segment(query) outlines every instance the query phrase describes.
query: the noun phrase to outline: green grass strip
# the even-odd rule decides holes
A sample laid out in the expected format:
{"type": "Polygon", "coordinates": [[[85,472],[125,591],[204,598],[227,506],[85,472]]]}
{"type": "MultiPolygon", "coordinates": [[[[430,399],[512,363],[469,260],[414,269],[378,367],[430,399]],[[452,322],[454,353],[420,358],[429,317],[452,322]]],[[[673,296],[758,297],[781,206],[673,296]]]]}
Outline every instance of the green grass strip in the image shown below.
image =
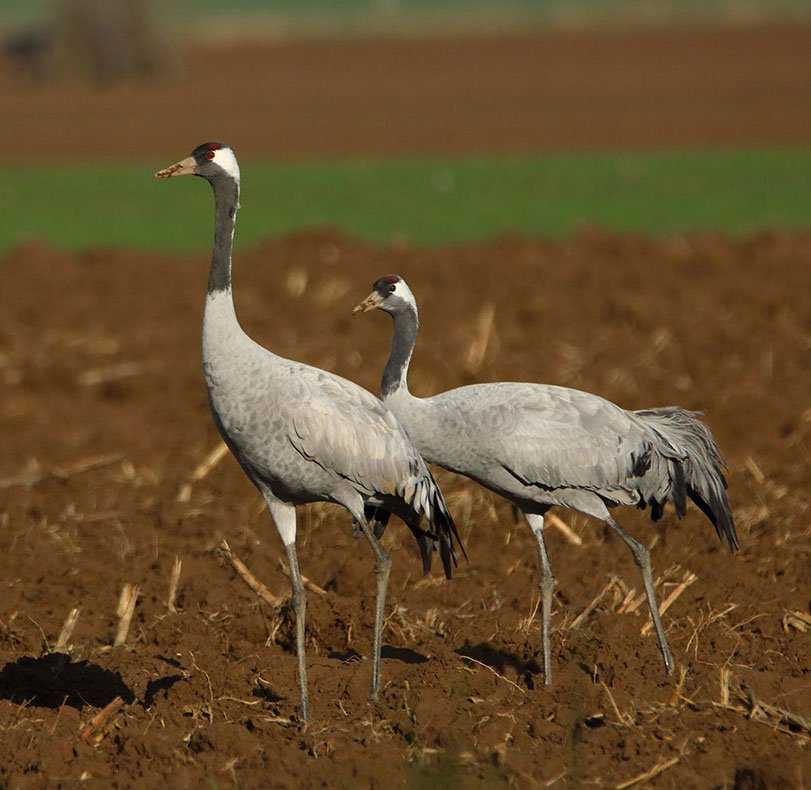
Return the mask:
{"type": "MultiPolygon", "coordinates": [[[[329,224],[366,238],[432,243],[486,238],[504,232],[559,236],[586,224],[653,234],[714,230],[736,235],[767,227],[790,229],[811,227],[811,150],[653,153],[563,154],[515,157],[273,163],[243,160],[242,210],[238,225],[238,244],[243,247],[288,230],[329,224]]],[[[0,165],[0,212],[0,249],[34,238],[75,249],[110,245],[171,250],[204,250],[210,244],[212,215],[210,190],[196,178],[154,181],[152,171],[169,163],[161,160],[141,165],[0,165]]]]}

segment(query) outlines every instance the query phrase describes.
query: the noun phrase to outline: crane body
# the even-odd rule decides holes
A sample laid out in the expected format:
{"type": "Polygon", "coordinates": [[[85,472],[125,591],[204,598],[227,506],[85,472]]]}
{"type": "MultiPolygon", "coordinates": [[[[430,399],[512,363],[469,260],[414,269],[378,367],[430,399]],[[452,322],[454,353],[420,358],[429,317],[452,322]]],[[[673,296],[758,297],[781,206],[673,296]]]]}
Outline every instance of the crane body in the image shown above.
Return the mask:
{"type": "Polygon", "coordinates": [[[438,546],[446,574],[450,578],[458,534],[438,486],[401,425],[379,399],[357,385],[330,372],[278,356],[253,341],[240,327],[234,307],[231,274],[232,245],[240,190],[240,171],[233,150],[224,143],[210,142],[197,147],[189,157],[155,174],[160,178],[191,174],[205,178],[213,188],[215,207],[214,241],[203,322],[203,370],[213,419],[223,439],[250,480],[263,495],[286,550],[292,583],[302,720],[309,716],[305,655],[306,594],[296,552],[296,506],[315,501],[333,502],[347,509],[368,540],[374,554],[377,580],[371,699],[377,699],[384,605],[391,562],[366,518],[366,511],[382,508],[401,517],[418,540],[426,569],[430,567],[431,548],[438,546]]]}
{"type": "Polygon", "coordinates": [[[738,541],[727,496],[722,461],[709,429],[693,413],[677,407],[628,411],[599,396],[577,390],[545,384],[509,382],[468,385],[427,398],[417,398],[408,391],[408,371],[419,328],[417,302],[406,282],[397,275],[388,275],[375,282],[372,293],[355,308],[356,313],[378,308],[391,315],[394,322],[392,348],[381,381],[381,396],[407,430],[426,461],[465,475],[514,503],[524,514],[536,542],[542,598],[541,631],[545,683],[551,683],[551,612],[554,578],[544,538],[544,514],[554,506],[568,507],[601,520],[626,543],[640,569],[666,672],[673,673],[673,660],[656,602],[649,550],[615,520],[609,510],[618,505],[650,506],[653,520],[659,519],[667,502],[672,502],[678,516],[684,516],[687,498],[692,499],[713,524],[719,536],[736,550],[738,541]]]}

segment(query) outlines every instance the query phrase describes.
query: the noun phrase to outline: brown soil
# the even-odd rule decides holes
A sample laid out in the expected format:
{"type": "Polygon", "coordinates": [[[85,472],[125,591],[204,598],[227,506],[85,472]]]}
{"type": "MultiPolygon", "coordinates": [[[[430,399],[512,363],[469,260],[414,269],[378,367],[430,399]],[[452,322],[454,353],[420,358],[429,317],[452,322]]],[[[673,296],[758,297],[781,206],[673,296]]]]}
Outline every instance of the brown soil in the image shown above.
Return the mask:
{"type": "Polygon", "coordinates": [[[69,83],[33,85],[13,79],[11,69],[0,64],[0,117],[14,120],[3,127],[2,158],[128,157],[162,159],[203,139],[228,139],[244,154],[283,157],[346,154],[531,151],[545,149],[737,145],[801,145],[811,143],[811,56],[811,26],[712,29],[708,31],[685,29],[480,36],[426,40],[389,39],[255,43],[189,50],[183,73],[160,84],[149,80],[114,86],[80,86],[69,83]]]}
{"type": "Polygon", "coordinates": [[[811,708],[809,634],[783,623],[787,612],[810,610],[809,445],[811,235],[765,234],[735,242],[714,236],[654,240],[589,231],[559,243],[506,237],[483,245],[431,249],[375,247],[326,230],[289,236],[238,257],[236,299],[246,330],[278,352],[326,367],[374,389],[387,352],[389,320],[380,314],[351,318],[349,312],[376,276],[391,270],[407,275],[422,304],[423,326],[412,376],[416,392],[428,393],[475,380],[521,379],[553,382],[595,391],[629,408],[675,403],[704,410],[730,465],[730,490],[743,550],[730,556],[697,510],[678,523],[670,514],[655,528],[636,510],[619,511],[624,524],[651,544],[661,600],[690,572],[697,576],[664,616],[681,677],[665,681],[655,638],[640,635],[646,611],[616,612],[626,590],[642,588],[628,550],[596,523],[562,512],[584,543],[578,547],[550,528],[550,551],[559,582],[553,621],[555,686],[542,686],[538,663],[536,562],[531,536],[507,504],[462,479],[440,475],[470,552],[452,582],[422,577],[413,542],[401,524],[393,524],[383,540],[394,560],[379,706],[367,705],[373,607],[372,558],[366,545],[353,539],[346,513],[335,507],[310,507],[300,513],[302,571],[327,594],[310,594],[308,616],[312,722],[306,730],[287,725],[298,701],[289,617],[263,604],[217,556],[223,537],[279,597],[288,594],[277,535],[258,495],[229,456],[192,487],[187,503],[177,496],[216,441],[198,367],[205,256],[172,257],[113,250],[74,255],[40,246],[21,247],[0,259],[0,370],[4,450],[0,464],[3,603],[0,618],[0,778],[13,787],[75,784],[131,786],[389,786],[394,782],[528,782],[559,778],[558,785],[617,784],[671,760],[654,785],[681,787],[800,787],[809,781],[808,733],[800,722],[766,716],[758,700],[807,717],[811,708]],[[119,592],[126,581],[141,587],[127,645],[112,649],[119,592]],[[126,701],[95,747],[83,741],[78,729],[118,694],[126,701]],[[465,361],[481,309],[495,306],[495,329],[479,367],[465,361]],[[81,608],[68,655],[49,653],[71,608],[81,608]],[[174,557],[183,560],[177,614],[167,611],[166,596],[174,557]],[[579,628],[572,621],[613,578],[615,582],[579,628]],[[721,670],[729,670],[729,701],[722,704],[721,670]]]}

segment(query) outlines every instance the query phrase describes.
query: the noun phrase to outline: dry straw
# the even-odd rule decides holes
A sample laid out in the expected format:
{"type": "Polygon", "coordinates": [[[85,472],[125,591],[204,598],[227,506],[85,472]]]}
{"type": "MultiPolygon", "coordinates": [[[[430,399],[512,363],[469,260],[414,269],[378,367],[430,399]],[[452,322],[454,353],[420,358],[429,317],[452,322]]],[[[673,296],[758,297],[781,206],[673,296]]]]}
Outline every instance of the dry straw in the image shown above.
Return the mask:
{"type": "Polygon", "coordinates": [[[122,588],[117,609],[117,614],[119,621],[114,643],[114,647],[120,647],[124,645],[127,639],[139,592],[139,587],[126,582],[122,588]]]}
{"type": "Polygon", "coordinates": [[[54,652],[64,652],[68,649],[69,641],[72,635],[76,625],[80,611],[80,608],[73,608],[68,614],[65,620],[54,648],[54,652]]]}
{"type": "Polygon", "coordinates": [[[282,605],[282,600],[272,594],[266,586],[254,576],[244,563],[234,555],[227,541],[223,540],[218,548],[218,552],[221,558],[231,566],[256,595],[272,607],[277,608],[282,605]]]}
{"type": "Polygon", "coordinates": [[[176,603],[178,588],[182,567],[182,560],[176,555],[170,577],[169,589],[167,597],[167,609],[172,613],[177,613],[176,603]]]}

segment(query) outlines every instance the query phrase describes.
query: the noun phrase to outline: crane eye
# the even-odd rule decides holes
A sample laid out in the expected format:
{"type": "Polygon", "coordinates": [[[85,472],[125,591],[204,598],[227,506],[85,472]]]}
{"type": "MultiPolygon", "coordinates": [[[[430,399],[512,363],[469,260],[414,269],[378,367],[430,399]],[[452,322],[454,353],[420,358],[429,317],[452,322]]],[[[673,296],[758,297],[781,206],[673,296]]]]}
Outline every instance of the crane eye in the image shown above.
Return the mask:
{"type": "Polygon", "coordinates": [[[206,152],[206,158],[210,160],[215,158],[216,153],[214,150],[210,150],[206,152]]]}
{"type": "Polygon", "coordinates": [[[389,286],[389,292],[392,293],[396,291],[396,286],[397,285],[393,284],[389,286]]]}

